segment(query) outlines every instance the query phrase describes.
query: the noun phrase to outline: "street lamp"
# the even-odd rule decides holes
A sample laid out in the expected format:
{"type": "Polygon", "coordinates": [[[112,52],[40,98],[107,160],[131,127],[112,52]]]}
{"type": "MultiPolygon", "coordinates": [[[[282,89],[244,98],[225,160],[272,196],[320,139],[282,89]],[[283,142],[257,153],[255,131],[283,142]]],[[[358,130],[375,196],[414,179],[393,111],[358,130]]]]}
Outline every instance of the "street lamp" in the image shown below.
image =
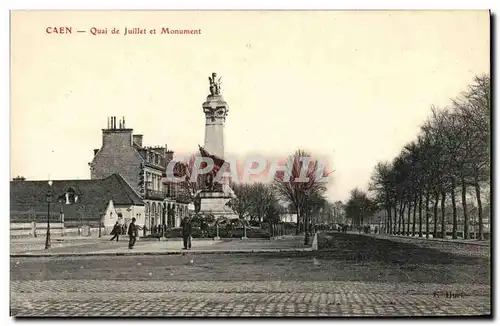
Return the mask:
{"type": "Polygon", "coordinates": [[[60,215],[61,219],[61,223],[62,227],[61,236],[64,236],[65,235],[64,218],[64,210],[63,206],[64,207],[62,202],[61,201],[60,215]]]}
{"type": "Polygon", "coordinates": [[[216,226],[216,235],[215,240],[220,240],[219,233],[219,219],[216,218],[215,222],[216,226]]]}
{"type": "MultiPolygon", "coordinates": [[[[101,233],[102,219],[101,212],[99,212],[99,226],[98,233],[98,237],[101,238],[101,233]]],[[[112,217],[112,212],[111,215],[112,217]]],[[[104,213],[105,215],[105,212],[104,213]]]]}
{"type": "Polygon", "coordinates": [[[49,190],[46,197],[47,199],[48,206],[47,223],[46,239],[45,246],[45,250],[50,249],[51,245],[50,234],[50,204],[52,200],[52,194],[51,190],[52,182],[50,179],[48,182],[49,188],[49,190]]]}
{"type": "Polygon", "coordinates": [[[247,238],[246,225],[246,220],[243,218],[242,222],[243,221],[244,230],[244,234],[242,238],[244,240],[249,239],[247,238]]]}

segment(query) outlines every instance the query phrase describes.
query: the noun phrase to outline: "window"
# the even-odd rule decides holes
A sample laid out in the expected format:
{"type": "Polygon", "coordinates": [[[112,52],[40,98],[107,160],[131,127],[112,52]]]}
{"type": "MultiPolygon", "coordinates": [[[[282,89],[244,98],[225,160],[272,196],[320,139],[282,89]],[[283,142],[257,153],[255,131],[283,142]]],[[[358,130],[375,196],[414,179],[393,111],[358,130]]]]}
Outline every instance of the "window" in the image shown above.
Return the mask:
{"type": "Polygon", "coordinates": [[[150,172],[147,172],[146,177],[146,189],[150,189],[152,188],[151,181],[152,177],[150,172]]]}
{"type": "Polygon", "coordinates": [[[73,204],[77,202],[78,198],[78,197],[75,192],[72,188],[69,188],[66,192],[65,196],[66,202],[66,204],[73,204]]]}

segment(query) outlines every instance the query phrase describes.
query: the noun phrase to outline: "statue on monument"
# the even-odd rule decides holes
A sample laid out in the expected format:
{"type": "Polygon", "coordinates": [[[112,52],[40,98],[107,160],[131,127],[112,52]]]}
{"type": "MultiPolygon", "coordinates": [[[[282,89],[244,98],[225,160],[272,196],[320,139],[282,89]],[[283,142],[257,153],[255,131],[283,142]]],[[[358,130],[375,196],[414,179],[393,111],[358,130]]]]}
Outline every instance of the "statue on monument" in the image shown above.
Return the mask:
{"type": "Polygon", "coordinates": [[[220,95],[221,87],[221,77],[217,78],[219,79],[217,81],[216,78],[217,77],[216,73],[212,73],[212,77],[209,76],[209,80],[210,84],[209,90],[212,96],[215,95],[220,95]]]}

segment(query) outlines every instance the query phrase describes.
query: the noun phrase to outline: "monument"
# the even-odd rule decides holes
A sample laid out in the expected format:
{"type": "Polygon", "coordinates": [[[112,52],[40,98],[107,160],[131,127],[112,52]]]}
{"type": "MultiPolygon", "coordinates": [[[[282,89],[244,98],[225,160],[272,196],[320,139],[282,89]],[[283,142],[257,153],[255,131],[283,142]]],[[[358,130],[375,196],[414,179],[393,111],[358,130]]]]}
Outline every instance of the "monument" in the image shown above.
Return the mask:
{"type": "Polygon", "coordinates": [[[228,205],[229,201],[234,197],[234,192],[230,188],[227,180],[218,181],[214,180],[217,173],[224,163],[224,128],[227,115],[229,110],[228,105],[224,100],[221,93],[221,78],[217,78],[216,72],[209,79],[209,89],[210,93],[202,105],[203,111],[205,115],[205,135],[204,146],[199,148],[200,154],[205,157],[210,157],[214,163],[214,168],[211,173],[207,174],[202,178],[201,187],[196,196],[197,210],[201,215],[213,215],[217,218],[223,216],[227,218],[237,218],[237,216],[228,205]]]}

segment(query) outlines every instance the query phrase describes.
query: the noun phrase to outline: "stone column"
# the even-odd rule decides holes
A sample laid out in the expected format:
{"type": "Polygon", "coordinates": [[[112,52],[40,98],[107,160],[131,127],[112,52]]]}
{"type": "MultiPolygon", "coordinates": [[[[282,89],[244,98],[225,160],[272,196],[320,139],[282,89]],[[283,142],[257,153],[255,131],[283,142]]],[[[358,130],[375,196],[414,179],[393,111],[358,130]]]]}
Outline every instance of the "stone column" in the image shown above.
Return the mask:
{"type": "Polygon", "coordinates": [[[32,222],[31,223],[31,234],[33,237],[37,237],[36,232],[36,222],[34,221],[32,222]]]}
{"type": "Polygon", "coordinates": [[[224,159],[224,130],[225,122],[228,110],[228,106],[220,94],[216,95],[209,95],[203,105],[203,110],[205,114],[206,121],[205,126],[205,134],[204,149],[209,153],[224,159]]]}

